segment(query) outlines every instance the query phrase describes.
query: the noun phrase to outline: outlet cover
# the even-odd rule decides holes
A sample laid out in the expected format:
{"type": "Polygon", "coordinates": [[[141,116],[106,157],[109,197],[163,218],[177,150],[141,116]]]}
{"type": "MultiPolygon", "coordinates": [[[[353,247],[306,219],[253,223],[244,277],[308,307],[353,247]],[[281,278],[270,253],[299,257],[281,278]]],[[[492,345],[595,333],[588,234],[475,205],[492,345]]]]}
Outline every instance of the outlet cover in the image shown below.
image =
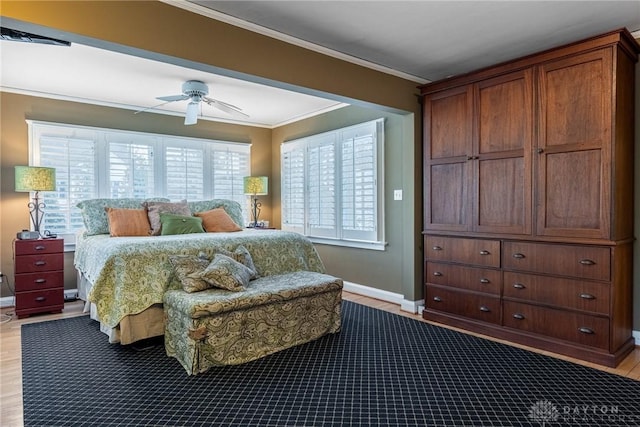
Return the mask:
{"type": "Polygon", "coordinates": [[[393,197],[394,195],[394,200],[398,201],[403,199],[403,190],[399,189],[395,189],[394,192],[393,197]]]}

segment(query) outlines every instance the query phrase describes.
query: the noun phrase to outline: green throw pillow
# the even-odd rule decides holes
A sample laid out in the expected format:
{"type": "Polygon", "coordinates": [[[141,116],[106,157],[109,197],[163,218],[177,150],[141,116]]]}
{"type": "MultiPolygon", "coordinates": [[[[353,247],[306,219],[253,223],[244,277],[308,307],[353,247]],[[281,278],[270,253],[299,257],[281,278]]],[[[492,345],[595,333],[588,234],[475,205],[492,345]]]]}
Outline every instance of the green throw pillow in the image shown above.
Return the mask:
{"type": "Polygon", "coordinates": [[[202,219],[197,217],[179,215],[167,213],[160,213],[160,221],[162,225],[161,230],[161,235],[189,234],[192,233],[204,233],[205,231],[202,225],[202,219]]]}

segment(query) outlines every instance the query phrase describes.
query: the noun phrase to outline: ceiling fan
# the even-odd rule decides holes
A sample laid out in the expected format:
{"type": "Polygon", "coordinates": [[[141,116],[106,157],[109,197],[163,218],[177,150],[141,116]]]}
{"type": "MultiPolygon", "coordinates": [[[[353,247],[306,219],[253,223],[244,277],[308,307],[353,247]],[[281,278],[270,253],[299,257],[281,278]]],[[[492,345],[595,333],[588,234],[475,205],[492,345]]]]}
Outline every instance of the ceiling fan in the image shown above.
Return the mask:
{"type": "Polygon", "coordinates": [[[196,124],[201,101],[231,115],[242,118],[248,118],[249,116],[243,112],[240,108],[228,103],[215,99],[207,97],[209,92],[208,87],[204,82],[196,80],[189,80],[182,84],[182,94],[157,97],[156,99],[166,101],[162,103],[136,112],[137,113],[158,107],[166,104],[172,102],[189,100],[187,106],[184,125],[189,125],[196,124]]]}

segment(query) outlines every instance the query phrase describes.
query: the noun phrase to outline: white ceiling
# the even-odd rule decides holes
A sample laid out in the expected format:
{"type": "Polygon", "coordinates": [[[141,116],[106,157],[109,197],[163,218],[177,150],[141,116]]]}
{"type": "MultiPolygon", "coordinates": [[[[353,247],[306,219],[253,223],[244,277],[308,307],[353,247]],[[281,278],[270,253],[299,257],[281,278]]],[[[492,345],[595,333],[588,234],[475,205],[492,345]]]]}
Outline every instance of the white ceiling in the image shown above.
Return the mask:
{"type": "MultiPolygon", "coordinates": [[[[321,52],[422,83],[462,73],[623,27],[633,31],[640,30],[640,0],[627,1],[205,1],[163,0],[170,4],[321,52]]],[[[0,44],[0,90],[129,109],[133,112],[159,104],[155,97],[180,94],[183,81],[192,79],[201,80],[209,85],[210,97],[238,106],[251,117],[246,120],[239,120],[207,105],[202,106],[202,119],[251,124],[271,128],[343,106],[336,101],[257,84],[197,70],[76,44],[70,48],[2,40],[0,44]]],[[[187,104],[183,101],[163,105],[150,111],[164,114],[183,115],[187,104]]]]}

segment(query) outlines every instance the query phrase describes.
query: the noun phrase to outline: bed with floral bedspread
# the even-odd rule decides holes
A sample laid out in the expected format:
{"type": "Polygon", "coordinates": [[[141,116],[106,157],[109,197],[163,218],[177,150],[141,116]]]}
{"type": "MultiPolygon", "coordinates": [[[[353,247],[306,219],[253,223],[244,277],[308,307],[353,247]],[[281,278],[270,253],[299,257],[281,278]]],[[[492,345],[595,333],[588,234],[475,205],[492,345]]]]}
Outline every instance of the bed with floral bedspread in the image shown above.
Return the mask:
{"type": "Polygon", "coordinates": [[[109,341],[127,343],[144,337],[122,339],[108,332],[117,329],[127,317],[139,315],[153,307],[161,307],[157,311],[161,316],[163,296],[168,289],[180,288],[180,283],[175,277],[168,257],[175,254],[196,255],[204,252],[209,258],[219,249],[233,251],[241,244],[250,252],[259,276],[267,276],[298,271],[325,272],[324,266],[311,242],[303,236],[296,233],[274,230],[246,230],[230,233],[209,233],[140,237],[111,237],[107,234],[88,235],[84,233],[78,234],[74,263],[83,281],[87,283],[86,290],[80,293],[92,306],[92,317],[101,322],[101,330],[111,336],[109,341]]]}

